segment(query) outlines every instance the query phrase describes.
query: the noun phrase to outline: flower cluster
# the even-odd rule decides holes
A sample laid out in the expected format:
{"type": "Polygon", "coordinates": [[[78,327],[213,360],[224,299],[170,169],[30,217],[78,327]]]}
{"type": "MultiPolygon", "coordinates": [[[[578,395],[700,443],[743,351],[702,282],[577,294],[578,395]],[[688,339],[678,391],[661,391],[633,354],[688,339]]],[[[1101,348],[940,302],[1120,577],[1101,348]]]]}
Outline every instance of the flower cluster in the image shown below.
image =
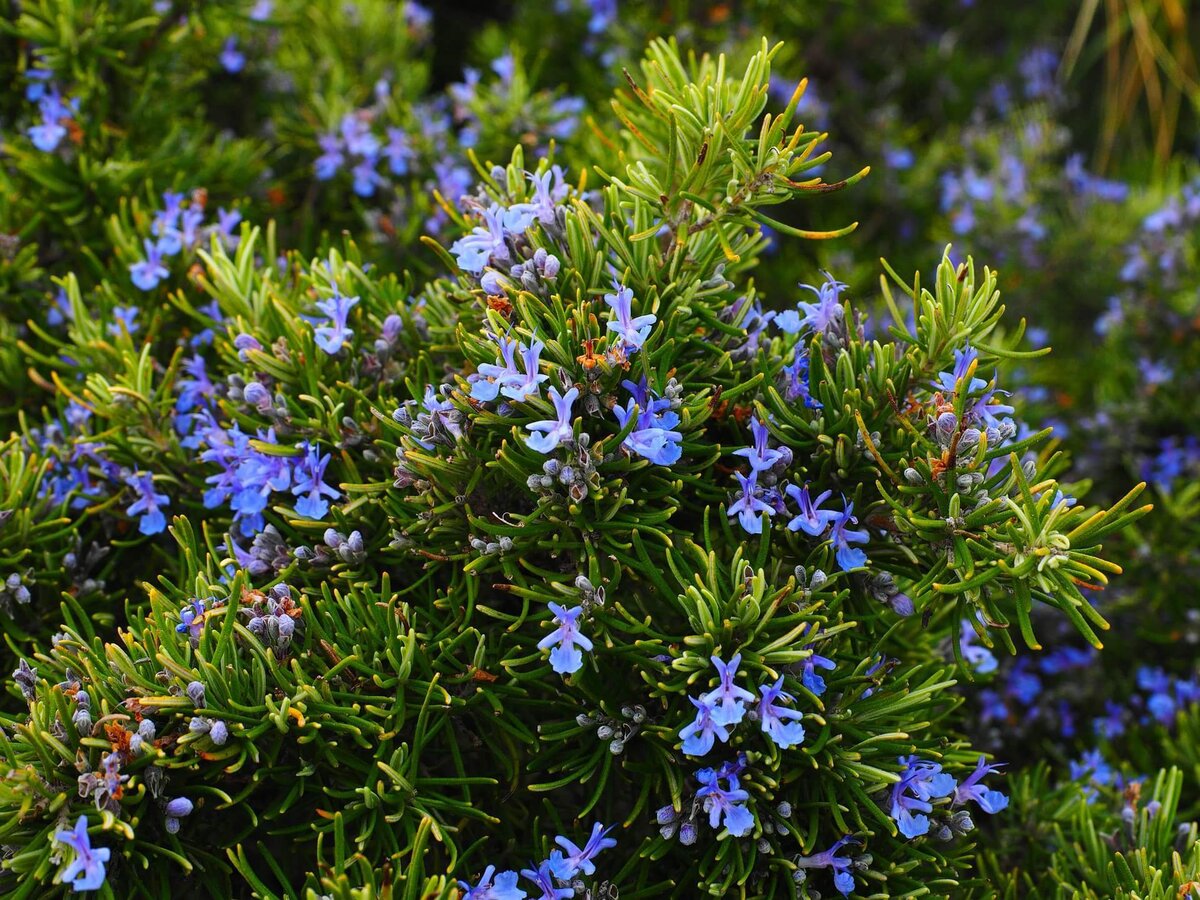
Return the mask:
{"type": "Polygon", "coordinates": [[[1001,766],[988,763],[981,756],[974,771],[960,782],[944,771],[940,764],[910,756],[899,760],[903,768],[899,780],[891,789],[890,814],[902,835],[911,840],[930,833],[930,814],[934,812],[934,801],[948,799],[947,820],[936,833],[940,840],[949,840],[956,834],[965,834],[975,827],[966,811],[954,812],[972,800],[984,813],[995,814],[1006,808],[1009,802],[1005,795],[982,785],[982,779],[1001,766]]]}
{"type": "MultiPolygon", "coordinates": [[[[239,238],[234,232],[242,218],[239,210],[218,208],[215,222],[205,223],[206,192],[197,190],[188,197],[182,192],[167,191],[162,195],[163,207],[155,212],[150,228],[151,236],[143,238],[144,257],[129,265],[130,280],[143,292],[150,292],[171,275],[165,261],[182,253],[190,255],[195,248],[211,235],[216,235],[228,247],[235,246],[239,238]]],[[[127,330],[131,333],[137,329],[126,324],[127,330]]]]}
{"type": "Polygon", "coordinates": [[[761,698],[736,684],[735,680],[742,657],[738,652],[726,664],[717,656],[710,657],[719,677],[719,686],[698,698],[688,697],[697,711],[695,719],[680,731],[683,752],[691,756],[703,756],[712,750],[717,740],[727,743],[732,730],[748,713],[747,703],[755,704],[749,711],[772,742],[781,749],[787,749],[803,743],[805,732],[799,720],[803,718],[803,712],[780,704],[794,702],[795,698],[783,690],[784,676],[759,687],[761,698]]]}
{"type": "Polygon", "coordinates": [[[617,840],[608,836],[613,826],[606,828],[601,823],[595,823],[585,845],[581,847],[562,835],[556,836],[557,849],[552,850],[548,858],[536,866],[518,872],[511,870],[497,873],[495,866],[489,864],[474,885],[464,881],[458,881],[464,900],[523,900],[531,895],[517,885],[520,878],[524,878],[540,892],[536,900],[560,900],[577,896],[577,891],[586,890],[582,876],[592,876],[596,873],[595,857],[603,851],[617,845],[617,840]]]}
{"type": "Polygon", "coordinates": [[[41,67],[36,61],[25,72],[26,81],[25,99],[36,104],[41,121],[27,129],[26,134],[37,149],[46,153],[54,152],[68,135],[69,126],[74,126],[80,103],[77,98],[64,97],[58,85],[54,80],[55,74],[52,70],[41,67]]]}

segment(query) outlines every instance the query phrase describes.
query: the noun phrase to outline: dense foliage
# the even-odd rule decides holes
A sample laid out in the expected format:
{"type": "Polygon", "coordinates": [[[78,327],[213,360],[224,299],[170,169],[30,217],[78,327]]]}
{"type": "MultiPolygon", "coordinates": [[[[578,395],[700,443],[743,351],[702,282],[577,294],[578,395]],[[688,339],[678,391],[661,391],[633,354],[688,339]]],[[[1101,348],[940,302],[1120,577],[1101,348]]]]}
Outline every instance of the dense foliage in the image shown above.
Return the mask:
{"type": "Polygon", "coordinates": [[[0,380],[0,656],[9,677],[0,708],[0,886],[6,896],[411,898],[864,897],[1200,897],[1200,606],[1200,447],[1192,398],[1200,388],[1200,173],[1186,152],[1197,139],[1195,22],[1180,8],[1068,3],[1019,12],[886,0],[822,11],[814,4],[521,2],[490,22],[465,7],[385,2],[22,0],[0,25],[0,380]],[[1107,76],[1125,92],[1085,90],[1107,76]]]}

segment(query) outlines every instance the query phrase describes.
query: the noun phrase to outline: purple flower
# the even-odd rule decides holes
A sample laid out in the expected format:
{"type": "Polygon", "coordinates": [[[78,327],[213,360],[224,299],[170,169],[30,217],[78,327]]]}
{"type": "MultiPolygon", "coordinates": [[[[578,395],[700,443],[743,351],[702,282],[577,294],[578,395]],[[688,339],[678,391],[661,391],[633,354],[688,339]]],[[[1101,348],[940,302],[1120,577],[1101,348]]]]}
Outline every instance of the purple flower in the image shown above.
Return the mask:
{"type": "Polygon", "coordinates": [[[930,800],[950,795],[956,788],[954,777],[942,772],[941,765],[910,756],[899,760],[905,767],[901,774],[900,781],[893,786],[891,794],[891,815],[903,835],[910,839],[926,834],[929,828],[929,817],[923,814],[932,811],[930,800]]]}
{"type": "Polygon", "coordinates": [[[60,830],[55,833],[54,840],[71,848],[75,855],[61,874],[60,879],[63,883],[70,882],[74,891],[79,892],[100,889],[106,879],[105,864],[109,859],[111,854],[110,848],[91,848],[88,832],[88,822],[86,814],[80,814],[73,830],[60,830]]]}
{"type": "Polygon", "coordinates": [[[866,554],[862,549],[850,547],[851,543],[866,543],[870,538],[865,530],[855,530],[846,528],[848,524],[856,524],[858,520],[853,515],[853,502],[846,502],[845,510],[834,519],[830,536],[839,567],[845,572],[864,566],[869,561],[866,554]]]}
{"type": "Polygon", "coordinates": [[[387,183],[383,177],[376,171],[374,158],[364,158],[352,168],[351,173],[353,180],[353,190],[359,197],[370,197],[374,195],[376,188],[387,183]]]}
{"type": "Polygon", "coordinates": [[[521,875],[535,884],[542,893],[536,900],[567,900],[575,895],[574,889],[570,887],[559,888],[554,885],[554,877],[550,867],[550,860],[541,862],[537,870],[529,869],[521,870],[521,875]]]}
{"type": "Polygon", "coordinates": [[[750,427],[754,438],[754,446],[735,450],[733,455],[745,457],[755,472],[771,469],[779,461],[790,455],[768,446],[768,440],[769,432],[765,423],[756,418],[751,421],[750,427]]]}
{"type": "MultiPolygon", "coordinates": [[[[631,452],[650,460],[658,465],[669,466],[678,461],[682,452],[682,433],[672,430],[679,420],[677,414],[669,410],[670,400],[653,400],[643,391],[640,397],[636,396],[627,401],[626,406],[613,405],[613,413],[623,430],[633,413],[636,403],[638,408],[636,424],[622,442],[622,446],[631,452]]],[[[625,386],[630,386],[630,382],[625,382],[625,386]]]]}
{"type": "Polygon", "coordinates": [[[208,610],[208,604],[213,598],[206,599],[192,599],[180,612],[180,622],[176,627],[177,633],[188,633],[193,646],[197,645],[203,632],[208,610]]]}
{"type": "Polygon", "coordinates": [[[981,674],[987,674],[994,671],[998,665],[996,658],[987,647],[974,644],[977,634],[969,618],[961,621],[961,627],[959,643],[961,653],[965,661],[981,674]]]}
{"type": "Polygon", "coordinates": [[[819,333],[841,321],[844,316],[844,311],[841,305],[840,292],[846,288],[845,284],[835,280],[829,272],[823,272],[826,280],[819,288],[804,284],[798,286],[813,292],[818,298],[816,303],[798,302],[797,308],[805,313],[796,330],[811,329],[819,333]]]}
{"type": "Polygon", "coordinates": [[[712,718],[716,724],[726,726],[739,724],[745,713],[744,701],[752,702],[755,698],[753,693],[736,685],[734,680],[742,658],[739,652],[733,656],[727,665],[717,656],[712,656],[711,661],[718,673],[720,683],[718,687],[702,697],[703,702],[714,707],[712,718]]]}
{"type": "Polygon", "coordinates": [[[829,658],[813,653],[802,662],[802,682],[807,689],[817,696],[821,696],[827,688],[826,683],[823,677],[816,672],[818,668],[828,671],[836,670],[836,664],[829,658]]]}
{"type": "Polygon", "coordinates": [[[230,36],[225,42],[219,55],[219,61],[226,72],[233,74],[240,72],[245,67],[246,57],[238,48],[238,42],[236,36],[230,36]]]}
{"type": "Polygon", "coordinates": [[[854,889],[855,883],[851,871],[853,860],[835,855],[847,844],[856,843],[854,838],[848,835],[839,839],[827,850],[811,856],[798,858],[795,863],[799,869],[818,868],[831,868],[834,872],[834,883],[837,890],[847,897],[854,889]]]}
{"type": "Polygon", "coordinates": [[[341,139],[336,133],[321,135],[318,139],[318,145],[323,152],[314,160],[314,176],[319,181],[330,180],[345,162],[341,139]]]}
{"type": "Polygon", "coordinates": [[[136,473],[126,478],[125,483],[137,493],[137,499],[125,510],[130,516],[141,514],[139,530],[143,535],[154,535],[162,532],[166,526],[166,519],[159,507],[170,505],[168,496],[155,492],[151,474],[145,473],[136,473]]]}
{"type": "Polygon", "coordinates": [[[814,538],[823,534],[827,526],[838,518],[838,514],[830,510],[819,509],[821,505],[832,495],[832,491],[827,490],[818,495],[815,500],[811,498],[808,485],[799,488],[794,485],[787,485],[787,493],[799,506],[801,512],[788,523],[788,529],[794,531],[801,530],[814,538]]]}
{"type": "Polygon", "coordinates": [[[589,638],[580,633],[578,621],[583,611],[583,606],[578,606],[568,609],[550,601],[548,605],[558,627],[539,641],[538,648],[543,650],[554,647],[550,654],[550,660],[553,671],[560,674],[570,674],[579,670],[583,664],[583,657],[580,648],[590,652],[593,648],[593,643],[589,638]]]}
{"type": "Polygon", "coordinates": [[[1093,749],[1082,754],[1081,759],[1069,761],[1069,771],[1071,780],[1084,782],[1083,793],[1088,803],[1093,803],[1098,795],[1097,786],[1120,785],[1121,776],[1107,763],[1099,749],[1093,749]]]}
{"type": "Polygon", "coordinates": [[[709,815],[710,828],[717,829],[723,825],[732,837],[742,837],[754,827],[754,817],[743,802],[749,799],[749,793],[740,788],[739,779],[733,775],[727,776],[728,788],[721,788],[721,774],[709,768],[697,771],[696,778],[702,785],[696,795],[698,799],[703,798],[704,806],[709,815]]]}
{"type": "Polygon", "coordinates": [[[296,445],[305,453],[295,465],[294,482],[291,489],[294,496],[301,498],[294,504],[297,513],[307,518],[319,520],[323,518],[328,510],[328,503],[323,497],[335,499],[341,496],[340,492],[323,482],[324,474],[330,460],[330,454],[320,456],[319,445],[306,443],[296,445]]]}
{"type": "Polygon", "coordinates": [[[578,389],[573,387],[561,396],[556,388],[550,387],[549,396],[554,406],[557,419],[536,421],[527,425],[526,429],[532,433],[525,438],[527,446],[539,453],[548,454],[557,448],[562,443],[569,443],[573,441],[572,413],[573,404],[579,395],[578,389]]]}
{"type": "Polygon", "coordinates": [[[515,207],[509,210],[494,203],[490,208],[482,211],[484,225],[475,227],[471,233],[461,238],[451,246],[450,251],[456,258],[463,271],[478,275],[494,259],[501,261],[510,259],[505,240],[508,235],[522,233],[529,227],[534,213],[527,207],[515,207]]]}
{"type": "Polygon", "coordinates": [[[515,355],[518,348],[517,342],[505,336],[498,336],[500,355],[495,364],[481,364],[478,368],[478,376],[472,376],[470,395],[472,399],[482,402],[490,402],[497,398],[502,387],[513,380],[518,380],[522,377],[516,366],[515,355]]]}
{"type": "Polygon", "coordinates": [[[30,127],[27,132],[30,139],[36,148],[44,152],[51,152],[55,150],[67,133],[67,129],[56,121],[46,121],[41,124],[30,127]]]}
{"type": "Polygon", "coordinates": [[[1093,719],[1093,727],[1096,734],[1101,737],[1111,739],[1118,737],[1126,732],[1125,712],[1124,708],[1108,699],[1105,703],[1105,716],[1093,719]]]}
{"type": "Polygon", "coordinates": [[[762,534],[762,520],[759,513],[766,512],[769,517],[775,514],[774,507],[760,499],[761,490],[757,484],[757,472],[752,470],[748,477],[739,472],[733,473],[740,483],[741,491],[736,500],[728,507],[727,514],[731,516],[737,516],[741,526],[748,534],[762,534]]]}
{"type": "Polygon", "coordinates": [[[984,757],[980,756],[975,770],[954,789],[954,805],[963,805],[969,801],[975,801],[980,808],[990,814],[998,813],[1008,806],[1008,798],[1000,792],[988,789],[979,782],[990,773],[999,770],[1000,764],[987,764],[984,757]]]}
{"type": "Polygon", "coordinates": [[[25,89],[26,101],[36,102],[44,95],[47,89],[47,83],[54,77],[53,70],[40,68],[41,63],[35,60],[24,74],[28,82],[25,89]]]}
{"type": "Polygon", "coordinates": [[[543,225],[553,225],[556,221],[559,202],[566,197],[568,190],[563,177],[563,170],[558,165],[554,165],[539,175],[526,173],[534,189],[534,199],[532,205],[538,219],[543,225]]]}
{"type": "Polygon", "coordinates": [[[552,852],[550,862],[553,873],[559,881],[569,882],[580,872],[589,876],[595,873],[595,866],[592,860],[602,851],[617,845],[617,840],[607,837],[613,826],[606,828],[600,823],[594,823],[590,836],[582,849],[565,837],[557,836],[555,842],[565,851],[565,855],[556,850],[552,852]]]}
{"type": "Polygon", "coordinates": [[[77,101],[69,101],[65,104],[56,86],[50,85],[48,89],[44,90],[39,94],[38,105],[43,120],[41,124],[29,128],[27,133],[35,147],[44,152],[53,152],[68,132],[61,122],[71,117],[77,101]]]}
{"type": "Polygon", "coordinates": [[[682,749],[685,754],[692,756],[703,756],[711,750],[717,737],[724,743],[729,740],[729,733],[726,727],[715,720],[713,706],[703,698],[699,700],[689,696],[689,700],[698,711],[695,720],[680,730],[680,737],[683,741],[682,749]]]}
{"type": "Polygon", "coordinates": [[[114,336],[119,336],[123,331],[131,335],[136,333],[140,327],[136,321],[138,315],[140,311],[137,306],[115,306],[112,311],[114,322],[108,324],[108,333],[114,336]]]}
{"type": "Polygon", "coordinates": [[[652,327],[657,320],[655,315],[649,314],[633,317],[631,306],[633,295],[632,290],[614,281],[615,294],[606,294],[604,298],[606,304],[612,308],[615,317],[607,323],[607,330],[616,334],[622,342],[622,346],[627,353],[641,349],[650,332],[652,327]]]}
{"type": "Polygon", "coordinates": [[[340,294],[335,285],[333,296],[317,302],[317,306],[329,320],[330,324],[314,327],[315,344],[328,355],[337,355],[347,340],[353,338],[354,331],[346,327],[349,312],[359,301],[358,297],[346,297],[340,294]]]}
{"type": "Polygon", "coordinates": [[[395,175],[400,176],[407,174],[409,161],[415,157],[409,138],[403,129],[390,126],[387,130],[388,141],[383,150],[383,155],[388,159],[390,171],[395,175]]]}
{"type": "Polygon", "coordinates": [[[478,882],[474,887],[463,881],[458,881],[459,887],[465,892],[461,900],[523,900],[527,896],[526,892],[517,887],[518,873],[514,871],[506,871],[495,875],[494,880],[495,866],[489,865],[482,874],[478,882]]]}
{"type": "Polygon", "coordinates": [[[226,211],[222,206],[217,209],[217,232],[225,246],[231,248],[236,246],[240,237],[234,234],[234,230],[242,220],[242,213],[236,209],[226,211]]]}
{"type": "Polygon", "coordinates": [[[152,291],[162,280],[168,277],[169,271],[162,262],[163,256],[158,243],[153,242],[148,239],[144,239],[144,246],[146,253],[146,259],[137,262],[129,266],[132,283],[142,291],[152,291]]]}
{"type": "Polygon", "coordinates": [[[524,400],[531,396],[540,396],[540,384],[550,377],[540,372],[540,354],[545,345],[540,341],[534,340],[529,347],[521,346],[520,350],[524,375],[510,373],[504,379],[499,392],[512,400],[524,400]]]}
{"type": "Polygon", "coordinates": [[[982,379],[974,377],[978,359],[978,351],[968,343],[963,348],[954,350],[955,365],[952,372],[941,372],[933,386],[944,392],[952,394],[956,392],[960,383],[964,385],[963,390],[967,393],[974,393],[982,390],[987,387],[987,382],[982,379]]]}
{"type": "Polygon", "coordinates": [[[824,406],[811,396],[809,375],[810,361],[808,351],[798,345],[795,349],[793,363],[789,366],[783,366],[782,371],[785,377],[784,388],[785,399],[791,402],[801,398],[807,408],[820,409],[824,406]]]}
{"type": "Polygon", "coordinates": [[[782,690],[783,676],[780,676],[773,685],[761,685],[759,689],[762,695],[758,703],[758,713],[762,729],[780,749],[787,749],[803,742],[805,735],[803,727],[799,721],[804,715],[797,710],[775,705],[776,700],[795,701],[792,696],[782,690]],[[785,718],[797,721],[785,722],[785,718]]]}
{"type": "Polygon", "coordinates": [[[48,324],[54,326],[61,325],[68,321],[74,321],[74,311],[66,292],[60,287],[51,301],[51,305],[47,313],[46,319],[48,324]]]}

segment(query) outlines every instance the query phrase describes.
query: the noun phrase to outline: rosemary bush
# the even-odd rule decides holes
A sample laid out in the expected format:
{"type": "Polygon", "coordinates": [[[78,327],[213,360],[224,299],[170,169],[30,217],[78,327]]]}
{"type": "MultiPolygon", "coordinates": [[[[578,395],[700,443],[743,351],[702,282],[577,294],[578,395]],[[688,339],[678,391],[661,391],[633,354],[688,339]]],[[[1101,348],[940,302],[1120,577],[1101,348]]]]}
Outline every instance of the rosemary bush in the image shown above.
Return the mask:
{"type": "MultiPolygon", "coordinates": [[[[447,898],[686,897],[1184,897],[1200,882],[1195,608],[1179,578],[1195,566],[1198,450],[1188,414],[1196,370],[1196,184],[1180,174],[1135,191],[1071,159],[1067,96],[1038,59],[1019,61],[1028,101],[919,136],[896,109],[826,106],[805,80],[783,86],[804,55],[757,35],[804,28],[804,20],[755,3],[727,30],[720,9],[667,3],[620,15],[606,2],[525,7],[481,32],[462,75],[436,75],[444,10],[386,3],[163,3],[45,0],[17,5],[0,27],[11,89],[0,98],[0,370],[6,438],[0,445],[0,608],[8,686],[0,716],[0,883],[6,896],[447,898]],[[1091,259],[1113,302],[1084,298],[1064,318],[1031,302],[1038,288],[1066,282],[1056,265],[1091,259]],[[1087,315],[1102,346],[1047,355],[1087,315]],[[688,46],[652,35],[682,14],[688,46]],[[861,161],[863,145],[885,156],[882,173],[861,161]],[[899,205],[916,229],[884,227],[899,205]]],[[[881,22],[917,29],[921,9],[881,3],[881,22]]],[[[864,33],[845,21],[823,38],[833,53],[854,46],[864,33]]],[[[962,84],[996,93],[974,68],[962,84]]]]}

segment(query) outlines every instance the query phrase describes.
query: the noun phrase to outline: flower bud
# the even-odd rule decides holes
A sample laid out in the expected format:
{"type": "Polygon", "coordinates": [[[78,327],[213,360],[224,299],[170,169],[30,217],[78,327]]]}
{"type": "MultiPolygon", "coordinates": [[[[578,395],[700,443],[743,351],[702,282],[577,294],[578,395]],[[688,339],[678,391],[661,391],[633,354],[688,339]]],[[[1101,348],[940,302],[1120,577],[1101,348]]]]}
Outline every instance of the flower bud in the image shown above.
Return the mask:
{"type": "Polygon", "coordinates": [[[186,688],[186,692],[195,707],[202,708],[205,706],[205,685],[198,681],[191,681],[186,688]]]}

